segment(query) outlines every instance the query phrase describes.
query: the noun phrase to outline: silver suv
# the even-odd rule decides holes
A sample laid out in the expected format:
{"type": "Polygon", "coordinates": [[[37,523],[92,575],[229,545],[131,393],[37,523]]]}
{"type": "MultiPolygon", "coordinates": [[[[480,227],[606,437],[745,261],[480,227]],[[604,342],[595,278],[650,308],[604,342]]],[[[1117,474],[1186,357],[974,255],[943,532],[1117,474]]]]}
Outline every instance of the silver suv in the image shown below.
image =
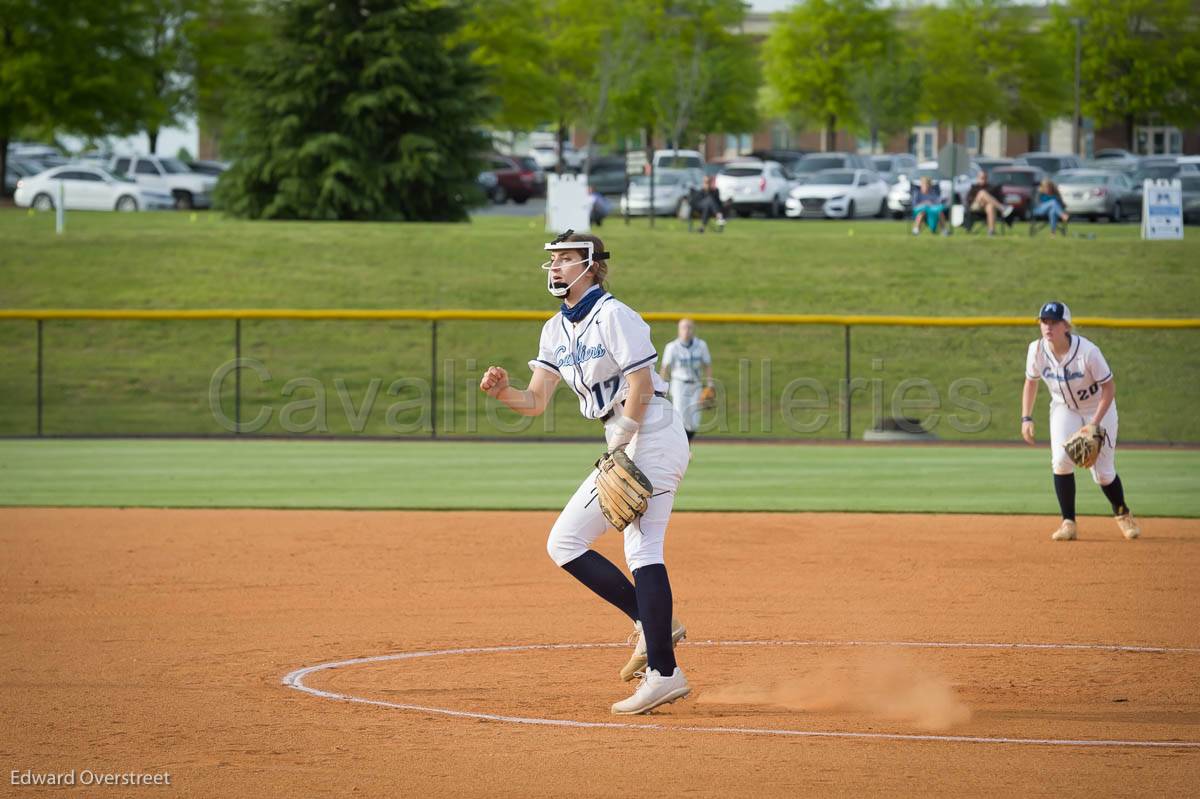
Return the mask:
{"type": "Polygon", "coordinates": [[[212,191],[216,184],[216,178],[191,171],[185,164],[174,158],[149,155],[113,157],[109,165],[110,172],[132,178],[137,184],[150,190],[170,195],[177,209],[208,208],[212,203],[212,191]]]}

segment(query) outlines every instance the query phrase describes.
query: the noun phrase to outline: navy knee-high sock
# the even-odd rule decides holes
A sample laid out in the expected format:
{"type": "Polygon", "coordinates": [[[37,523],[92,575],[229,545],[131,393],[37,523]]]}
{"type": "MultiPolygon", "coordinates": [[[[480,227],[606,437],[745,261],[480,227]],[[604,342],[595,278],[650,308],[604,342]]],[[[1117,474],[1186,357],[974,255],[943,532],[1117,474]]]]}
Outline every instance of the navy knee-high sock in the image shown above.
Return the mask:
{"type": "Polygon", "coordinates": [[[1129,510],[1125,503],[1123,488],[1119,475],[1118,474],[1110,484],[1101,486],[1102,491],[1110,502],[1114,515],[1124,515],[1129,513],[1129,510]]]}
{"type": "Polygon", "coordinates": [[[648,666],[664,676],[671,676],[677,667],[671,638],[672,594],[665,564],[653,564],[639,568],[634,571],[635,585],[639,615],[647,650],[648,666]]]}
{"type": "Polygon", "coordinates": [[[611,562],[595,551],[590,550],[561,567],[598,595],[622,611],[633,621],[637,621],[639,617],[638,597],[634,587],[622,571],[611,562]]]}
{"type": "Polygon", "coordinates": [[[1054,474],[1054,486],[1063,519],[1075,520],[1076,485],[1074,472],[1066,475],[1054,474]]]}

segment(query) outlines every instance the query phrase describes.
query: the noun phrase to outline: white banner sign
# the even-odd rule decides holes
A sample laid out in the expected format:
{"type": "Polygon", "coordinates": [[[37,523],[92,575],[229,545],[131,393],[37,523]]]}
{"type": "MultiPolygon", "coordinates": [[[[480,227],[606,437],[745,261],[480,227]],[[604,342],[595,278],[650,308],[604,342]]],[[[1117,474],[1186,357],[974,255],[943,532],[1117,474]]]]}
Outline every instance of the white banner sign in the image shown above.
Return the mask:
{"type": "Polygon", "coordinates": [[[1183,239],[1182,187],[1179,180],[1156,180],[1146,179],[1143,186],[1142,227],[1140,227],[1143,240],[1183,239]]]}
{"type": "Polygon", "coordinates": [[[578,233],[590,233],[590,222],[591,200],[589,196],[586,175],[549,174],[547,178],[546,231],[558,234],[570,229],[578,233]]]}

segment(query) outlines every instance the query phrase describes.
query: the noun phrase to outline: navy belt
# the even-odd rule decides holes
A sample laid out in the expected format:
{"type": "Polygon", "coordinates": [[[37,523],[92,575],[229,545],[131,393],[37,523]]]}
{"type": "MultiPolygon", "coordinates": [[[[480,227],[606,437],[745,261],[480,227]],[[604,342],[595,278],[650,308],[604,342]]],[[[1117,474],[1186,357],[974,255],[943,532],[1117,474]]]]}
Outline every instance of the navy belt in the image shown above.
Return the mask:
{"type": "MultiPolygon", "coordinates": [[[[603,423],[607,423],[615,414],[615,405],[614,408],[609,410],[609,411],[598,419],[603,423]]],[[[667,393],[656,391],[654,397],[665,398],[667,393]]],[[[625,403],[623,400],[619,405],[623,408],[625,403]]]]}

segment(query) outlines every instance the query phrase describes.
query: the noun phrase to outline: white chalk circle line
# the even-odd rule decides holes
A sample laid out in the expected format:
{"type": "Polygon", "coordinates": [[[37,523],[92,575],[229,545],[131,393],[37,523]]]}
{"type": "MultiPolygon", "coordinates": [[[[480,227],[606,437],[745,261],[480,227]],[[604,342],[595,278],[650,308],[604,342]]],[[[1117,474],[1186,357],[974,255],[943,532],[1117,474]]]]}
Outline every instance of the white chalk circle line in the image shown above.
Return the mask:
{"type": "MultiPolygon", "coordinates": [[[[628,648],[627,643],[566,643],[562,644],[534,644],[457,648],[387,654],[326,662],[294,670],[283,677],[282,685],[320,698],[414,712],[526,725],[572,728],[669,731],[790,737],[927,742],[1089,747],[1200,748],[1200,741],[1025,738],[953,735],[778,729],[711,726],[680,726],[649,723],[597,722],[504,715],[370,699],[313,688],[305,684],[305,677],[318,672],[365,664],[445,656],[540,651],[628,648]]],[[[878,647],[1000,650],[1089,651],[1153,654],[1200,654],[1200,648],[1101,644],[883,641],[789,641],[785,640],[711,641],[681,642],[680,646],[797,647],[878,647]]]]}

